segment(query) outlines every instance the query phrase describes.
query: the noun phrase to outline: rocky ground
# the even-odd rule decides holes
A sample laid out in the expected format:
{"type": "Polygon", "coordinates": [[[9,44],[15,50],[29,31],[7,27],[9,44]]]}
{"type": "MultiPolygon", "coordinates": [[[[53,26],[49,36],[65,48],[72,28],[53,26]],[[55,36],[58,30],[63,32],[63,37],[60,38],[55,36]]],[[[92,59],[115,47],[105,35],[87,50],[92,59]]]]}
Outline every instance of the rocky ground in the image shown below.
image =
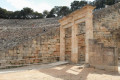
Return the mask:
{"type": "Polygon", "coordinates": [[[32,69],[20,71],[10,72],[4,73],[0,73],[0,80],[120,80],[120,74],[112,72],[102,71],[104,70],[99,70],[91,68],[82,68],[79,66],[75,65],[71,65],[67,64],[69,65],[64,65],[53,67],[49,67],[49,65],[45,65],[41,67],[43,68],[32,69]]]}

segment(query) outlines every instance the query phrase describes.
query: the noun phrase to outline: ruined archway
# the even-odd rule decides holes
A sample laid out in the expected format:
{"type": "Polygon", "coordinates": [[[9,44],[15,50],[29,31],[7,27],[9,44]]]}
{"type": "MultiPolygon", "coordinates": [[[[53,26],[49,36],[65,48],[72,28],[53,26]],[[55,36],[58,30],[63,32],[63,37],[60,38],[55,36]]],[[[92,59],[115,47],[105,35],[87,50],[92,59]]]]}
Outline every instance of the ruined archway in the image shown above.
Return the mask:
{"type": "Polygon", "coordinates": [[[65,17],[64,17],[61,19],[59,21],[61,25],[60,28],[60,60],[63,61],[65,60],[65,29],[70,27],[72,28],[71,41],[71,61],[74,63],[78,63],[78,37],[77,39],[78,31],[78,24],[83,23],[81,22],[85,22],[85,62],[88,63],[89,63],[89,51],[88,53],[89,49],[89,39],[93,39],[93,18],[92,20],[93,16],[92,12],[94,8],[95,7],[88,5],[84,6],[84,7],[80,9],[75,11],[69,15],[65,17]]]}

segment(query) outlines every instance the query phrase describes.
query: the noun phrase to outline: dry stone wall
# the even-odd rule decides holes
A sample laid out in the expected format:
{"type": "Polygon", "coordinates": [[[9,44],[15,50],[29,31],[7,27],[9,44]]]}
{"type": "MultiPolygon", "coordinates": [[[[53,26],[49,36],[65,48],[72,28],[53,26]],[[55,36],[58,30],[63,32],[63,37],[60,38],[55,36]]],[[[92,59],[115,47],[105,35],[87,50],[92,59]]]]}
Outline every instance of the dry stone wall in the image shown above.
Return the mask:
{"type": "Polygon", "coordinates": [[[45,19],[0,19],[0,27],[3,28],[7,27],[8,28],[22,28],[20,27],[25,28],[36,27],[34,28],[39,27],[44,27],[46,24],[48,26],[58,24],[58,19],[61,19],[59,18],[49,18],[45,19]]]}
{"type": "Polygon", "coordinates": [[[112,36],[111,31],[115,31],[113,30],[118,29],[120,28],[120,3],[118,3],[116,4],[111,6],[107,8],[102,9],[98,11],[94,12],[94,20],[93,18],[94,22],[94,38],[98,40],[103,43],[104,43],[104,45],[109,47],[110,46],[115,46],[115,44],[113,40],[115,40],[113,38],[113,34],[112,36]]]}
{"type": "Polygon", "coordinates": [[[115,30],[120,28],[120,3],[117,4],[113,5],[107,8],[102,9],[98,11],[94,12],[94,39],[92,40],[90,40],[90,49],[89,53],[90,52],[89,56],[90,60],[90,62],[89,62],[91,66],[93,66],[97,68],[110,70],[115,71],[117,71],[118,61],[118,50],[119,46],[115,45],[118,43],[119,44],[115,39],[115,35],[111,33],[115,30]]]}
{"type": "Polygon", "coordinates": [[[89,61],[90,65],[96,68],[107,70],[112,71],[117,71],[117,67],[118,69],[117,64],[117,58],[116,60],[117,55],[114,53],[116,53],[116,49],[113,47],[105,47],[103,43],[98,43],[97,40],[93,39],[95,40],[91,40],[89,41],[90,45],[90,49],[89,53],[90,51],[89,57],[89,61]]]}
{"type": "Polygon", "coordinates": [[[11,67],[22,66],[34,64],[49,63],[59,61],[60,46],[59,42],[60,44],[59,34],[60,36],[59,27],[58,29],[57,27],[53,29],[46,32],[42,34],[38,35],[32,39],[27,40],[20,44],[12,48],[5,51],[1,51],[0,54],[1,52],[0,57],[0,68],[7,68],[11,67]]]}
{"type": "Polygon", "coordinates": [[[54,18],[56,19],[50,18],[52,19],[46,19],[30,20],[4,20],[0,22],[0,30],[1,28],[0,37],[0,49],[1,51],[5,50],[9,50],[8,49],[13,47],[17,45],[22,43],[23,42],[31,39],[35,37],[40,34],[44,34],[43,33],[48,31],[55,27],[59,27],[58,18],[54,18]],[[37,25],[39,26],[34,26],[34,28],[32,24],[37,25]],[[17,21],[17,24],[15,24],[15,21],[17,21]],[[28,25],[29,24],[31,25],[28,25]],[[8,25],[10,26],[7,26],[8,25]]]}

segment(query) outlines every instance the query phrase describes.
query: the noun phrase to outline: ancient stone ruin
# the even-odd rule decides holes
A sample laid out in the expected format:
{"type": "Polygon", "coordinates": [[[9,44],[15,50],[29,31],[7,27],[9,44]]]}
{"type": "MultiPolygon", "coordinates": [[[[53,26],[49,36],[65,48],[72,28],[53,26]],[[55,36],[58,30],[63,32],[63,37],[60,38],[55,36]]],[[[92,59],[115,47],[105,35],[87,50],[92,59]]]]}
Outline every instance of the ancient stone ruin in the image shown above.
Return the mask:
{"type": "Polygon", "coordinates": [[[108,70],[113,71],[118,71],[118,66],[120,58],[120,7],[120,3],[117,3],[117,4],[95,11],[93,6],[87,5],[80,9],[75,11],[72,13],[60,19],[60,18],[41,19],[33,20],[15,20],[0,19],[0,68],[7,68],[23,66],[35,64],[51,63],[61,61],[67,61],[71,63],[81,63],[88,64],[93,67],[100,69],[108,70]]]}

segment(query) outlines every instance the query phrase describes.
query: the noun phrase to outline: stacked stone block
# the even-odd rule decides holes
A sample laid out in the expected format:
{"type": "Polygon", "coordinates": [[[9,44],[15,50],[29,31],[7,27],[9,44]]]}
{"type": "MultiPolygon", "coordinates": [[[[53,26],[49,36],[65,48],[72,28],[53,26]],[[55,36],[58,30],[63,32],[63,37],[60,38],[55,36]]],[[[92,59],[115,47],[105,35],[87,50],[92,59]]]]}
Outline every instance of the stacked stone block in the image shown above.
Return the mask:
{"type": "Polygon", "coordinates": [[[59,32],[59,28],[57,28],[53,30],[46,33],[47,34],[42,34],[41,36],[37,36],[36,38],[29,41],[25,42],[24,43],[17,46],[11,49],[10,49],[4,53],[1,52],[0,61],[0,68],[5,68],[12,67],[23,66],[27,65],[36,64],[49,63],[59,61],[60,49],[59,51],[60,47],[59,32]]]}
{"type": "Polygon", "coordinates": [[[117,71],[117,62],[116,64],[117,60],[116,58],[117,56],[115,52],[115,47],[105,47],[103,43],[98,43],[97,40],[93,39],[95,40],[89,40],[90,45],[89,48],[90,46],[90,51],[88,52],[90,52],[89,56],[89,60],[90,66],[94,66],[96,68],[107,70],[113,71],[117,71]]]}
{"type": "Polygon", "coordinates": [[[81,62],[85,62],[85,34],[82,34],[78,35],[78,49],[79,47],[78,51],[78,55],[79,59],[78,57],[79,60],[78,60],[81,64],[81,62]]]}
{"type": "MultiPolygon", "coordinates": [[[[59,61],[60,51],[60,31],[59,26],[58,19],[52,19],[24,20],[6,20],[0,19],[0,64],[1,68],[5,68],[11,66],[21,66],[33,64],[44,63],[49,63],[59,61]]],[[[120,3],[119,3],[112,6],[94,12],[93,15],[93,19],[94,39],[96,40],[92,40],[90,43],[91,50],[90,51],[90,64],[105,69],[110,67],[107,66],[111,66],[111,69],[115,67],[112,67],[117,65],[117,56],[116,52],[114,54],[114,47],[116,51],[116,47],[118,49],[117,53],[119,53],[120,45],[120,40],[118,36],[116,41],[116,38],[115,40],[116,35],[112,34],[117,30],[116,34],[120,33],[119,32],[120,28],[120,3]]],[[[79,40],[78,42],[79,50],[78,48],[79,55],[78,57],[79,61],[84,61],[85,59],[85,24],[84,22],[79,25],[78,32],[77,36],[79,40]]],[[[65,46],[65,48],[66,60],[70,61],[71,59],[71,29],[66,29],[65,46]]]]}
{"type": "Polygon", "coordinates": [[[65,35],[65,60],[67,61],[71,61],[71,44],[72,46],[71,41],[71,37],[72,29],[70,28],[66,28],[65,35]]]}

